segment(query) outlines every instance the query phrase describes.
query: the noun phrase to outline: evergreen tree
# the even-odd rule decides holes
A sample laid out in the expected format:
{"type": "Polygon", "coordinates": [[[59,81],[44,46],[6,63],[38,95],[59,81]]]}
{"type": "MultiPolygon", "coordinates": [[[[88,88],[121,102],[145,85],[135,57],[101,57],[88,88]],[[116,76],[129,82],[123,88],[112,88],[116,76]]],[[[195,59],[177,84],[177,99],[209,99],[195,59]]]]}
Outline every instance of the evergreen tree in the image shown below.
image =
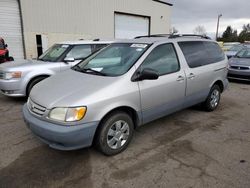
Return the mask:
{"type": "Polygon", "coordinates": [[[233,30],[231,26],[228,26],[224,32],[222,36],[223,37],[219,39],[222,40],[224,42],[236,42],[238,41],[238,37],[237,30],[233,30]]]}
{"type": "Polygon", "coordinates": [[[248,25],[244,25],[243,28],[243,29],[239,35],[239,42],[243,42],[242,43],[246,41],[250,41],[250,24],[246,24],[248,25]]]}

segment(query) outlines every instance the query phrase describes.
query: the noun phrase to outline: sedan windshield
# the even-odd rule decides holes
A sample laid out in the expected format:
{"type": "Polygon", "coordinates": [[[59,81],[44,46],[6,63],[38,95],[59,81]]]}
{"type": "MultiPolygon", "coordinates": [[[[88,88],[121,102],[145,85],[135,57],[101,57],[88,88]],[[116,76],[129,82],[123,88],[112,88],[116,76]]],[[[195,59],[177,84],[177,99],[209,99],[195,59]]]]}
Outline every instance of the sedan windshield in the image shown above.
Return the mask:
{"type": "Polygon", "coordinates": [[[94,74],[104,76],[119,76],[127,72],[134,64],[138,59],[147,49],[149,45],[147,44],[142,44],[122,43],[118,43],[110,45],[103,50],[98,53],[93,55],[87,59],[83,61],[75,67],[74,66],[74,70],[90,74],[94,74]]]}
{"type": "Polygon", "coordinates": [[[237,53],[236,57],[241,58],[250,58],[250,48],[247,48],[242,50],[238,53],[237,53]]]}
{"type": "Polygon", "coordinates": [[[64,53],[69,47],[69,45],[59,44],[55,44],[39,57],[38,60],[52,62],[56,62],[64,53]]]}

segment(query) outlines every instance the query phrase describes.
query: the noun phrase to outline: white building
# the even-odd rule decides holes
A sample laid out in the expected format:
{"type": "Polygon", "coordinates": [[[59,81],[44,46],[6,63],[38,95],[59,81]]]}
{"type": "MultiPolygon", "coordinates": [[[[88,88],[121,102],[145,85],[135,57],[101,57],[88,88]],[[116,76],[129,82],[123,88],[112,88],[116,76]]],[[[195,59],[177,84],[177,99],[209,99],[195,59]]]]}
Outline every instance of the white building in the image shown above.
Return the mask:
{"type": "Polygon", "coordinates": [[[132,38],[138,35],[158,34],[163,33],[169,33],[170,27],[170,14],[172,5],[164,0],[0,0],[0,36],[4,38],[9,47],[10,53],[15,58],[35,58],[40,53],[56,42],[71,40],[102,38],[112,39],[113,38],[132,38]]]}

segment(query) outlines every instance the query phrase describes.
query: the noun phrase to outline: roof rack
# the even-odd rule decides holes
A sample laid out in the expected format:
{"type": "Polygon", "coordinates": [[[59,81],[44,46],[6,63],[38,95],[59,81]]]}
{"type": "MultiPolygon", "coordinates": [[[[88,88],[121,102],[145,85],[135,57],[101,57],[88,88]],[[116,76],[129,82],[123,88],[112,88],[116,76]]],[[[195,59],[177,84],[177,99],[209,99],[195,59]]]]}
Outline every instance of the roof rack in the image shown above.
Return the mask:
{"type": "Polygon", "coordinates": [[[138,36],[133,39],[145,38],[156,37],[168,37],[172,34],[153,34],[155,35],[150,35],[138,36]]]}
{"type": "Polygon", "coordinates": [[[201,35],[191,34],[172,34],[174,35],[170,35],[169,38],[173,38],[184,37],[197,37],[207,39],[211,39],[211,38],[205,35],[201,35]]]}
{"type": "Polygon", "coordinates": [[[211,39],[211,38],[205,35],[188,34],[153,34],[155,35],[152,35],[138,36],[133,39],[145,38],[156,37],[167,37],[171,39],[171,38],[186,37],[197,37],[207,39],[211,39]]]}
{"type": "Polygon", "coordinates": [[[101,41],[99,40],[101,39],[97,38],[92,41],[101,41]]]}

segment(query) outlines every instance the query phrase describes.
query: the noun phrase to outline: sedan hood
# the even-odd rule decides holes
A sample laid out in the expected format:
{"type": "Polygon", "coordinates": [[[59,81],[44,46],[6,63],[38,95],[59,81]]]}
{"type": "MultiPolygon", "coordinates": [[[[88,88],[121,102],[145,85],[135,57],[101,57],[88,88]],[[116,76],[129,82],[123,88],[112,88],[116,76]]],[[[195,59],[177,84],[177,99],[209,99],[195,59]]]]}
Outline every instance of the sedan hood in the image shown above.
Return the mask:
{"type": "Polygon", "coordinates": [[[240,66],[250,66],[250,58],[231,58],[229,61],[229,65],[231,65],[232,66],[233,65],[238,66],[242,65],[240,66]]]}
{"type": "Polygon", "coordinates": [[[19,70],[20,68],[24,68],[24,67],[26,68],[30,67],[29,68],[33,66],[33,65],[37,65],[47,63],[42,61],[36,60],[16,60],[14,61],[13,61],[1,64],[0,66],[0,70],[10,71],[15,70],[19,70]]]}
{"type": "Polygon", "coordinates": [[[34,87],[31,92],[30,97],[32,101],[49,109],[56,107],[65,107],[74,106],[87,105],[90,98],[94,96],[99,99],[108,92],[110,94],[112,94],[113,83],[117,83],[118,77],[107,77],[89,74],[79,72],[72,70],[67,70],[67,71],[57,74],[41,82],[34,87]],[[99,94],[101,96],[98,98],[99,94]]]}

